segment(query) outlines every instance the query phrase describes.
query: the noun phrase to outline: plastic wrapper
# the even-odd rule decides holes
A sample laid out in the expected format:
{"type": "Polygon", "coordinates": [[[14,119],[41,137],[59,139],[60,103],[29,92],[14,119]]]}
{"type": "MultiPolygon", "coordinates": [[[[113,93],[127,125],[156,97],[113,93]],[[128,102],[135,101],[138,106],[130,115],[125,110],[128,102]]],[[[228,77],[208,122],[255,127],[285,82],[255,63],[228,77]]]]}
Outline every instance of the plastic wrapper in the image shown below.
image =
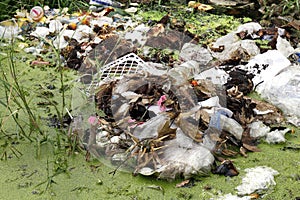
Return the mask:
{"type": "Polygon", "coordinates": [[[212,59],[212,57],[209,51],[205,48],[195,44],[189,43],[185,43],[182,48],[180,54],[180,58],[185,61],[193,60],[198,62],[201,65],[205,65],[209,63],[212,59]]]}

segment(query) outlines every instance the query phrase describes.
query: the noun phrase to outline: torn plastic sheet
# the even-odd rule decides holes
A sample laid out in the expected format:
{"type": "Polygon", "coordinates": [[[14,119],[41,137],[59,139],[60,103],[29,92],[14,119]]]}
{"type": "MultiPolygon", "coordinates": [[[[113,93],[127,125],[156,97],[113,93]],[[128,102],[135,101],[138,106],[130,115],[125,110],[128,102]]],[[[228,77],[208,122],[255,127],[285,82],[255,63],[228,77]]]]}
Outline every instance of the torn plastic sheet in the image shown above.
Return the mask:
{"type": "Polygon", "coordinates": [[[290,130],[291,129],[287,128],[283,130],[275,130],[267,133],[266,136],[266,141],[270,144],[278,143],[282,143],[285,142],[285,137],[284,137],[286,133],[290,131],[290,130]]]}
{"type": "Polygon", "coordinates": [[[201,65],[205,65],[209,63],[212,59],[212,57],[209,51],[205,48],[199,45],[190,43],[185,43],[182,48],[180,52],[180,58],[184,61],[192,60],[196,61],[201,65]]]}
{"type": "Polygon", "coordinates": [[[144,175],[151,175],[157,173],[159,178],[172,180],[177,178],[179,173],[187,179],[193,176],[206,175],[210,172],[211,166],[214,161],[214,157],[208,149],[202,145],[196,143],[182,132],[181,129],[177,129],[176,134],[177,135],[176,139],[166,142],[166,148],[161,150],[158,154],[162,155],[160,159],[164,161],[164,164],[160,166],[156,169],[152,169],[148,167],[143,168],[137,171],[144,175]]]}
{"type": "Polygon", "coordinates": [[[295,52],[294,48],[291,45],[287,40],[280,37],[277,38],[276,49],[279,51],[286,57],[288,57],[295,52]]]}
{"type": "Polygon", "coordinates": [[[276,183],[273,177],[279,174],[277,171],[269,167],[263,166],[257,166],[257,167],[245,169],[246,174],[243,178],[242,180],[242,184],[236,187],[236,188],[238,195],[248,195],[255,192],[262,192],[272,186],[276,186],[276,183]]]}
{"type": "Polygon", "coordinates": [[[245,62],[257,55],[260,54],[260,51],[254,40],[240,40],[238,36],[234,33],[230,33],[220,38],[215,42],[210,50],[213,57],[217,59],[222,62],[226,62],[232,60],[240,60],[245,62]],[[214,52],[213,49],[215,48],[217,49],[222,47],[224,50],[220,52],[214,52]]]}
{"type": "MultiPolygon", "coordinates": [[[[294,66],[290,66],[283,71],[259,87],[259,91],[262,97],[276,106],[282,110],[288,121],[297,126],[300,126],[300,109],[299,111],[300,103],[300,70],[298,65],[294,66]]],[[[283,68],[283,66],[278,66],[278,68],[283,68]]]]}
{"type": "Polygon", "coordinates": [[[217,68],[213,67],[209,69],[204,71],[199,74],[195,74],[194,77],[195,80],[200,80],[204,79],[209,80],[214,84],[224,85],[227,81],[229,77],[229,76],[224,70],[217,68]]]}
{"type": "MultiPolygon", "coordinates": [[[[75,39],[78,43],[89,42],[91,36],[94,36],[95,34],[92,29],[89,26],[85,25],[79,25],[75,31],[73,30],[69,30],[63,29],[58,35],[53,42],[54,46],[57,48],[63,49],[64,48],[69,44],[68,40],[72,38],[73,39],[75,39]]],[[[42,26],[41,28],[43,28],[42,26]]],[[[48,30],[49,32],[49,29],[48,30]]]]}
{"type": "Polygon", "coordinates": [[[255,121],[257,122],[253,122],[247,126],[250,128],[250,136],[256,138],[260,138],[265,137],[268,132],[270,132],[271,128],[267,126],[260,121],[255,121]]]}
{"type": "Polygon", "coordinates": [[[244,32],[248,35],[249,35],[253,38],[259,37],[255,34],[261,29],[262,29],[262,27],[259,23],[253,22],[248,22],[250,23],[246,23],[239,26],[235,32],[236,33],[244,32]]]}
{"type": "Polygon", "coordinates": [[[147,41],[147,33],[150,29],[150,27],[148,27],[143,24],[136,26],[132,31],[128,31],[124,34],[124,38],[128,40],[130,40],[134,43],[136,43],[142,46],[144,46],[147,41]]]}
{"type": "Polygon", "coordinates": [[[273,78],[278,74],[284,69],[288,67],[291,63],[290,62],[280,51],[276,50],[270,50],[262,54],[260,54],[251,59],[248,64],[244,66],[240,66],[240,69],[241,68],[255,75],[255,76],[252,80],[256,88],[256,91],[262,94],[265,92],[264,89],[266,84],[274,84],[274,82],[273,78]]]}
{"type": "Polygon", "coordinates": [[[36,27],[35,31],[30,34],[32,36],[39,38],[45,38],[48,34],[49,36],[50,31],[49,28],[45,27],[36,27]]]}

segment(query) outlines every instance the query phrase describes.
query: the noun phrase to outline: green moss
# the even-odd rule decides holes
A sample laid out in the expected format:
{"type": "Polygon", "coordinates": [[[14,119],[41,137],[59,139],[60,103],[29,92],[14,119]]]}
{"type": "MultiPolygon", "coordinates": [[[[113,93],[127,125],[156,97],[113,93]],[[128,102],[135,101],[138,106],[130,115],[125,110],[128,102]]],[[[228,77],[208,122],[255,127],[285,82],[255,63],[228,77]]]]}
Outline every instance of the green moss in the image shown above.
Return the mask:
{"type": "Polygon", "coordinates": [[[164,10],[165,11],[157,10],[144,11],[137,14],[141,17],[143,22],[154,21],[158,21],[169,12],[171,21],[173,20],[180,21],[184,21],[186,30],[190,31],[193,34],[197,35],[200,39],[200,43],[205,44],[209,43],[223,35],[225,35],[230,32],[236,29],[242,22],[252,20],[249,18],[236,18],[232,16],[222,15],[218,15],[202,12],[197,12],[195,13],[190,11],[185,7],[183,6],[179,8],[169,8],[165,7],[164,10]]]}

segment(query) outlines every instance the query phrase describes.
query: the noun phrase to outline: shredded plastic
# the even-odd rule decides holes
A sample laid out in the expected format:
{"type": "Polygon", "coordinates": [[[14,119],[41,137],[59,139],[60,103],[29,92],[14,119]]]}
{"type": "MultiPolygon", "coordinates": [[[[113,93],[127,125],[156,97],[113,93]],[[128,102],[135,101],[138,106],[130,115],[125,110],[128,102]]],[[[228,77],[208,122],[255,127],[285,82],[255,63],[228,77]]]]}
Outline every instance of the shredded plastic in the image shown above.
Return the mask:
{"type": "Polygon", "coordinates": [[[257,166],[259,167],[245,169],[245,172],[248,172],[242,180],[242,184],[236,187],[236,188],[238,195],[247,195],[253,193],[257,191],[266,190],[271,186],[275,186],[276,184],[275,179],[274,181],[274,176],[279,174],[280,173],[270,167],[262,166],[257,166]]]}

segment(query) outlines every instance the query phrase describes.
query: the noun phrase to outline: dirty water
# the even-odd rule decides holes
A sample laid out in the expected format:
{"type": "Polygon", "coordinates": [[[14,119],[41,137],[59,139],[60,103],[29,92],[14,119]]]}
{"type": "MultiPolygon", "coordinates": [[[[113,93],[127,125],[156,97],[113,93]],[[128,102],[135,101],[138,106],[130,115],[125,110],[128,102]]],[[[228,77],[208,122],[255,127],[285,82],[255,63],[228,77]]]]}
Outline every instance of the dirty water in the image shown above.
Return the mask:
{"type": "Polygon", "coordinates": [[[106,198],[111,199],[209,199],[217,196],[235,192],[234,188],[241,183],[244,169],[257,166],[269,166],[281,173],[275,179],[277,185],[269,189],[263,199],[273,200],[286,199],[295,199],[300,196],[300,167],[299,152],[300,148],[299,137],[299,132],[287,135],[288,144],[274,145],[263,143],[258,146],[263,151],[258,153],[250,153],[248,158],[239,157],[232,159],[240,171],[240,175],[232,178],[212,174],[208,177],[202,177],[194,181],[194,186],[190,188],[176,188],[174,187],[183,180],[176,180],[172,182],[161,181],[150,177],[134,176],[129,173],[119,171],[113,176],[109,173],[114,169],[102,164],[96,160],[86,162],[83,154],[68,157],[64,157],[67,161],[66,171],[54,177],[53,181],[46,191],[47,183],[43,183],[54,173],[54,162],[59,155],[54,155],[52,147],[46,144],[41,146],[41,155],[38,159],[33,155],[36,150],[34,145],[29,143],[22,143],[14,146],[24,154],[19,159],[13,156],[6,161],[1,161],[0,185],[2,189],[0,193],[0,199],[98,199],[102,199],[106,198]],[[47,171],[47,161],[49,166],[47,171]]]}

